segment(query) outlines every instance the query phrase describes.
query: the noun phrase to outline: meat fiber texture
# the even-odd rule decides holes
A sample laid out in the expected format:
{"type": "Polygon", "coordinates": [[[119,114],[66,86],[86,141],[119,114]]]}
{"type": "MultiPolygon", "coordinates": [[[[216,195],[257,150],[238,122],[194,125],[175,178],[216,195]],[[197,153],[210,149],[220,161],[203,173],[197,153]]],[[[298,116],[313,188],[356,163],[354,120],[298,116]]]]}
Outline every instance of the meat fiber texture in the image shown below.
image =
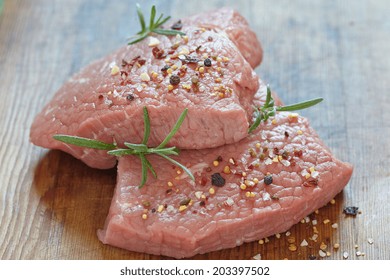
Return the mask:
{"type": "Polygon", "coordinates": [[[195,183],[180,169],[159,157],[151,155],[149,159],[158,174],[158,180],[150,176],[146,185],[141,188],[137,187],[141,179],[141,164],[138,158],[132,156],[119,158],[117,185],[104,229],[98,231],[98,237],[103,243],[133,251],[179,258],[185,258],[212,251],[233,247],[278,233],[284,232],[303,218],[328,202],[345,187],[352,173],[352,166],[335,158],[310,126],[307,119],[296,114],[286,112],[279,113],[261,126],[251,135],[238,143],[216,148],[193,151],[182,151],[176,159],[190,168],[195,177],[195,183]],[[225,181],[222,187],[215,183],[220,176],[225,181]],[[272,183],[265,179],[266,174],[272,176],[272,183]]]}
{"type": "MultiPolygon", "coordinates": [[[[110,143],[115,142],[122,146],[124,141],[138,143],[142,142],[143,126],[142,106],[147,106],[151,121],[151,132],[149,144],[153,146],[157,145],[165,138],[184,109],[188,107],[188,114],[180,129],[169,144],[184,149],[198,149],[214,147],[237,142],[247,136],[247,130],[252,114],[252,100],[259,86],[258,79],[254,71],[228,36],[234,31],[234,38],[239,38],[238,33],[247,34],[249,27],[241,20],[241,24],[235,29],[227,24],[228,31],[224,32],[204,27],[184,25],[182,31],[186,33],[186,37],[174,36],[155,36],[131,46],[126,46],[86,67],[62,86],[51,101],[35,119],[32,125],[30,137],[32,143],[46,148],[59,149],[71,154],[91,167],[104,169],[114,167],[117,159],[105,152],[68,145],[53,139],[54,134],[64,134],[96,139],[110,143]],[[180,83],[174,86],[170,84],[170,75],[180,75],[180,83]],[[210,58],[212,65],[209,67],[203,64],[206,58],[210,58]],[[167,65],[171,68],[161,71],[167,65]]],[[[253,50],[252,57],[261,56],[262,50],[253,50]]],[[[232,12],[231,17],[236,18],[238,14],[232,12]]]]}

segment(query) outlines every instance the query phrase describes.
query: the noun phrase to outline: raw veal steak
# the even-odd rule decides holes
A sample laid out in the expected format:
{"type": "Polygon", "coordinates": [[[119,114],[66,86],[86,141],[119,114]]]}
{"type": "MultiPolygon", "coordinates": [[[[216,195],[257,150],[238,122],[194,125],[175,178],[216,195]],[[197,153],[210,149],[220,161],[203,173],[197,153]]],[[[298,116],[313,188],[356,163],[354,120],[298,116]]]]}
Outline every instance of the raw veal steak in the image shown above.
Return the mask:
{"type": "Polygon", "coordinates": [[[53,134],[67,134],[97,139],[107,142],[116,141],[119,145],[126,141],[136,143],[142,142],[143,120],[142,107],[148,105],[151,121],[151,132],[149,145],[154,146],[159,144],[166,136],[183,110],[189,108],[187,118],[170,144],[187,149],[197,149],[214,147],[236,142],[247,136],[247,131],[252,112],[252,102],[259,85],[257,76],[234,44],[227,38],[226,34],[203,28],[184,25],[182,31],[186,32],[186,38],[159,36],[149,38],[135,45],[123,47],[114,53],[88,66],[64,84],[51,101],[36,118],[32,125],[30,138],[34,144],[48,148],[64,150],[92,167],[101,168],[112,168],[117,160],[101,151],[96,151],[67,145],[52,139],[53,134]],[[173,76],[180,77],[180,82],[176,85],[171,85],[178,81],[173,76]]]}
{"type": "Polygon", "coordinates": [[[285,113],[278,113],[275,118],[262,125],[256,132],[238,143],[217,148],[193,151],[182,151],[177,159],[191,169],[197,181],[193,183],[183,172],[155,155],[149,157],[158,174],[158,180],[151,177],[145,186],[141,189],[137,187],[141,177],[141,164],[137,157],[125,157],[119,159],[117,185],[108,216],[103,230],[98,231],[99,238],[103,243],[138,252],[182,258],[221,249],[234,247],[246,242],[257,240],[286,230],[312,212],[324,205],[343,189],[349,180],[352,172],[352,166],[335,158],[310,126],[308,120],[295,114],[285,113]]]}
{"type": "Polygon", "coordinates": [[[260,43],[257,39],[256,33],[248,27],[248,23],[243,16],[233,9],[225,7],[210,13],[205,16],[203,13],[195,15],[184,20],[185,24],[198,25],[207,28],[212,28],[226,33],[231,41],[237,46],[241,53],[253,68],[257,67],[261,63],[263,54],[262,48],[260,43]]]}

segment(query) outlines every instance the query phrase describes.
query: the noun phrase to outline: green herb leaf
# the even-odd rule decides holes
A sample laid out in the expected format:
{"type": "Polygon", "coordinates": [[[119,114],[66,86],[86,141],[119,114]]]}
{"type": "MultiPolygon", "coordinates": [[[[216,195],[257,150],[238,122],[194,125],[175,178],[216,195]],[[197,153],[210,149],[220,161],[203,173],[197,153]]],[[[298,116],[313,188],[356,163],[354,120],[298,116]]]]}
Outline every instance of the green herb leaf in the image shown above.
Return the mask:
{"type": "Polygon", "coordinates": [[[255,114],[256,118],[252,125],[249,127],[248,134],[252,133],[260,124],[262,119],[260,116],[261,113],[260,112],[257,108],[253,109],[255,110],[255,114]]]}
{"type": "Polygon", "coordinates": [[[143,107],[144,125],[144,135],[142,143],[146,145],[148,141],[150,134],[150,120],[147,108],[145,107],[143,107]]]}
{"type": "Polygon", "coordinates": [[[157,153],[158,155],[162,157],[179,167],[183,169],[191,179],[191,180],[195,181],[195,179],[193,175],[189,169],[180,163],[173,159],[161,153],[157,153]]]}
{"type": "Polygon", "coordinates": [[[146,30],[146,26],[144,16],[141,9],[140,5],[137,2],[136,6],[137,8],[137,12],[141,27],[141,31],[138,33],[141,33],[145,31],[146,30]]]}
{"type": "Polygon", "coordinates": [[[139,157],[140,157],[142,169],[141,182],[139,186],[139,188],[142,188],[146,182],[147,180],[147,175],[148,167],[147,165],[145,156],[142,154],[140,154],[139,157]]]}
{"type": "Polygon", "coordinates": [[[248,130],[248,134],[252,133],[260,124],[262,121],[266,121],[270,117],[275,115],[277,111],[294,111],[308,108],[313,106],[323,101],[323,98],[318,98],[298,103],[290,105],[282,106],[275,106],[273,97],[272,99],[271,91],[269,86],[267,86],[267,91],[266,100],[263,106],[259,108],[255,108],[254,112],[255,120],[248,130]]]}
{"type": "Polygon", "coordinates": [[[137,12],[139,20],[141,27],[141,31],[137,32],[136,35],[130,38],[129,45],[134,44],[143,40],[147,37],[152,33],[168,36],[174,36],[178,34],[181,35],[186,35],[182,32],[177,30],[172,30],[162,29],[161,26],[169,20],[170,16],[164,18],[162,13],[155,22],[156,14],[156,8],[153,4],[150,14],[149,26],[146,26],[145,19],[139,4],[136,4],[137,12]]]}
{"type": "Polygon", "coordinates": [[[173,36],[178,34],[180,35],[184,35],[186,34],[180,31],[175,30],[159,29],[154,29],[153,32],[161,35],[173,36]]]}
{"type": "Polygon", "coordinates": [[[153,27],[154,23],[154,21],[156,14],[156,8],[154,4],[151,9],[150,22],[149,26],[152,27],[153,27]]]}
{"type": "Polygon", "coordinates": [[[285,106],[281,106],[276,108],[276,111],[294,111],[308,108],[313,106],[323,101],[323,98],[317,98],[315,99],[309,100],[307,101],[289,105],[285,106]]]}
{"type": "Polygon", "coordinates": [[[148,168],[151,172],[155,179],[156,177],[157,179],[157,175],[151,164],[147,158],[145,156],[145,162],[148,168]]]}
{"type": "Polygon", "coordinates": [[[116,146],[112,144],[107,144],[107,143],[92,139],[85,138],[76,136],[58,134],[53,136],[54,139],[65,143],[83,147],[102,150],[111,150],[116,148],[116,146]]]}
{"type": "Polygon", "coordinates": [[[129,149],[116,149],[114,150],[109,151],[107,152],[109,155],[118,156],[116,157],[129,155],[134,155],[139,154],[133,150],[129,149]]]}
{"type": "Polygon", "coordinates": [[[179,118],[171,131],[166,137],[160,144],[157,148],[157,149],[162,148],[166,147],[165,146],[171,139],[176,133],[179,129],[185,118],[188,112],[188,111],[187,107],[181,114],[179,118]]]}
{"type": "Polygon", "coordinates": [[[143,108],[144,128],[144,132],[143,139],[141,144],[137,144],[125,142],[124,145],[128,148],[118,148],[116,144],[108,144],[97,140],[67,135],[54,135],[53,138],[59,141],[77,146],[103,150],[108,150],[107,154],[119,157],[120,156],[134,155],[140,158],[142,167],[141,182],[139,187],[143,187],[147,181],[148,169],[156,179],[157,175],[149,160],[146,157],[146,155],[155,154],[160,156],[183,169],[188,174],[193,181],[194,177],[189,169],[175,160],[171,159],[168,155],[179,155],[179,150],[175,147],[170,147],[166,148],[165,146],[180,128],[187,114],[188,109],[185,109],[182,113],[171,131],[161,143],[158,147],[152,148],[147,147],[147,143],[150,135],[150,121],[148,111],[146,107],[143,108]]]}

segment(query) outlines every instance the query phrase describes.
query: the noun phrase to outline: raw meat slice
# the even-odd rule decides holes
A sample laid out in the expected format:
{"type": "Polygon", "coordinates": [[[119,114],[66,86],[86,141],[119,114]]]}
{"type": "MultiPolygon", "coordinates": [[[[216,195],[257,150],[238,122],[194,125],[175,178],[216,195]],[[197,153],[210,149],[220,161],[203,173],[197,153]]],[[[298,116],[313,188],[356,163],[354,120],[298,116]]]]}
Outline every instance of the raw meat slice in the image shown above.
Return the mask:
{"type": "Polygon", "coordinates": [[[241,53],[253,68],[257,67],[261,63],[263,55],[262,47],[254,31],[249,28],[249,24],[243,16],[233,9],[228,7],[225,7],[209,13],[205,16],[204,14],[198,14],[184,20],[185,24],[195,25],[196,24],[208,28],[212,28],[221,32],[226,32],[230,40],[237,46],[241,53]]]}
{"type": "Polygon", "coordinates": [[[115,141],[120,145],[125,142],[141,143],[143,131],[143,120],[142,107],[147,105],[150,113],[152,131],[149,142],[150,146],[158,145],[166,136],[183,110],[188,107],[188,116],[170,144],[185,149],[197,149],[214,147],[236,142],[247,136],[247,130],[252,114],[252,100],[259,86],[258,77],[236,47],[224,34],[196,27],[184,26],[187,38],[160,36],[149,38],[135,45],[127,46],[104,58],[88,66],[64,84],[52,100],[36,118],[32,125],[30,138],[34,144],[48,148],[63,150],[84,161],[87,165],[97,168],[112,168],[117,160],[105,152],[70,146],[52,139],[53,134],[65,134],[97,139],[107,142],[115,141]],[[172,86],[178,79],[171,79],[172,76],[180,76],[180,84],[172,86]]]}
{"type": "Polygon", "coordinates": [[[103,243],[134,251],[179,258],[183,258],[216,250],[234,247],[246,242],[257,240],[286,230],[309,214],[327,203],[346,186],[352,173],[352,166],[335,158],[310,126],[308,120],[294,113],[278,113],[275,117],[259,127],[255,133],[237,143],[216,148],[193,151],[182,151],[177,159],[191,169],[196,179],[195,183],[190,180],[183,171],[171,165],[166,161],[156,156],[150,156],[150,160],[158,174],[158,180],[150,177],[146,185],[141,189],[137,187],[141,177],[141,165],[139,159],[132,156],[119,158],[117,185],[108,216],[103,230],[98,230],[98,237],[103,243]]]}

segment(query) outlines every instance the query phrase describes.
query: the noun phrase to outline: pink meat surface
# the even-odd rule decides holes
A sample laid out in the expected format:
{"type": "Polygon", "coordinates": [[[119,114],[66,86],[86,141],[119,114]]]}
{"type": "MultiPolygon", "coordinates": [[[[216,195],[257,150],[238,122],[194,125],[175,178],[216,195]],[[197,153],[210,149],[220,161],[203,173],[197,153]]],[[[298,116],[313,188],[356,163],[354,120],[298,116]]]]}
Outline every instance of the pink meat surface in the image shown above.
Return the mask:
{"type": "MultiPolygon", "coordinates": [[[[176,159],[187,166],[195,176],[195,183],[183,171],[157,156],[149,156],[150,161],[158,173],[158,180],[149,175],[148,183],[142,188],[137,187],[141,179],[141,165],[138,158],[130,156],[119,159],[117,185],[108,216],[103,230],[98,230],[98,237],[103,243],[133,251],[179,258],[183,258],[216,250],[233,247],[285,231],[305,217],[328,202],[346,186],[352,173],[352,166],[335,158],[310,126],[307,119],[296,114],[286,113],[278,113],[274,118],[263,124],[251,135],[238,143],[211,149],[182,151],[176,159]],[[221,176],[225,181],[224,186],[216,186],[216,181],[221,176]],[[267,174],[272,176],[272,184],[265,178],[267,174]],[[218,167],[213,163],[218,161],[218,167]]],[[[258,94],[259,99],[264,100],[264,90],[258,94]]]]}
{"type": "Polygon", "coordinates": [[[224,7],[216,11],[209,13],[205,16],[203,13],[195,15],[184,20],[185,23],[193,25],[196,24],[208,28],[212,28],[220,32],[225,32],[229,38],[238,48],[244,57],[254,69],[256,67],[261,63],[263,55],[262,47],[254,31],[249,28],[249,24],[243,16],[233,9],[228,7],[224,7]]]}
{"type": "Polygon", "coordinates": [[[169,144],[185,149],[198,149],[214,147],[236,142],[247,136],[247,130],[252,114],[253,98],[259,86],[258,77],[238,49],[224,33],[197,27],[184,25],[182,30],[188,37],[155,36],[159,43],[157,47],[149,46],[153,41],[149,38],[135,45],[125,46],[114,53],[89,65],[63,85],[51,101],[36,118],[32,124],[30,138],[34,144],[48,148],[63,150],[84,161],[87,165],[97,168],[112,168],[117,160],[104,152],[67,145],[52,139],[53,134],[65,134],[97,139],[107,142],[115,141],[120,145],[125,142],[141,143],[143,131],[143,106],[148,106],[151,122],[151,132],[149,145],[154,146],[159,144],[169,132],[184,109],[188,107],[188,114],[179,131],[169,144]],[[180,83],[171,89],[170,75],[180,76],[180,83]],[[206,58],[211,60],[211,66],[203,65],[206,58]],[[162,70],[167,65],[171,68],[162,70]]]}

